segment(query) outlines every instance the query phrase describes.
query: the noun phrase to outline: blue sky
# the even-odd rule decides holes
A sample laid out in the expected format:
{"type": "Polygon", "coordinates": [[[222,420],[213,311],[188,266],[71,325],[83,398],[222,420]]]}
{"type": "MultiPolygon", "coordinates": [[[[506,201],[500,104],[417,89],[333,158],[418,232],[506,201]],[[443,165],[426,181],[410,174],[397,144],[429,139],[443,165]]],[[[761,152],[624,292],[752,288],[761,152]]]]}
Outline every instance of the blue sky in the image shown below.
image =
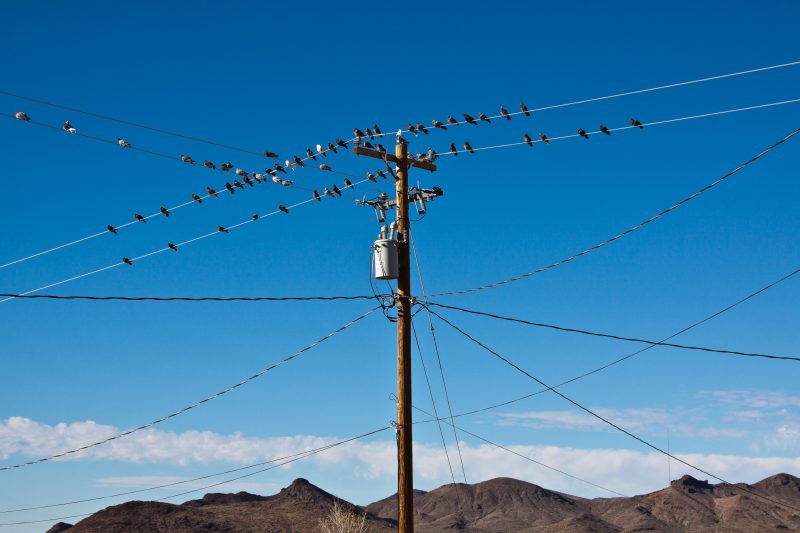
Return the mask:
{"type": "MultiPolygon", "coordinates": [[[[672,3],[660,8],[636,2],[484,5],[409,3],[405,12],[379,4],[248,5],[138,3],[135,9],[97,3],[81,9],[55,2],[42,7],[6,3],[1,10],[10,24],[0,37],[6,50],[1,89],[260,151],[267,148],[289,156],[379,122],[385,132],[413,122],[516,108],[521,100],[535,107],[798,60],[793,32],[800,8],[791,2],[672,3]]],[[[0,465],[15,464],[110,431],[140,424],[206,396],[291,353],[369,309],[370,302],[302,303],[105,303],[36,300],[1,303],[2,345],[0,403],[0,465]]],[[[440,159],[438,173],[412,172],[412,181],[446,191],[413,229],[427,288],[432,292],[471,287],[534,269],[577,252],[651,216],[725,173],[800,125],[800,106],[796,104],[614,134],[440,159]]],[[[647,338],[664,337],[798,268],[797,140],[792,140],[725,183],[645,229],[587,257],[524,281],[446,302],[546,322],[647,338]]],[[[395,391],[394,326],[377,313],[315,350],[219,400],[161,425],[149,440],[97,450],[95,455],[0,473],[0,498],[6,509],[105,494],[155,480],[191,477],[263,460],[312,438],[343,438],[383,426],[396,417],[388,395],[395,391]]],[[[753,481],[780,470],[800,473],[800,416],[794,364],[655,348],[633,360],[565,388],[565,392],[664,446],[669,428],[671,450],[734,480],[753,481]]],[[[383,182],[186,247],[52,289],[56,294],[239,295],[368,294],[368,249],[379,230],[372,213],[351,200],[388,189],[383,182]]],[[[3,149],[2,263],[120,223],[223,183],[228,176],[7,119],[0,128],[3,149]]],[[[623,436],[595,426],[557,397],[542,396],[460,421],[465,428],[622,492],[652,491],[667,483],[667,462],[623,436]]],[[[414,152],[468,141],[475,147],[518,141],[524,132],[555,136],[638,118],[644,122],[797,98],[800,66],[552,111],[485,126],[464,126],[412,140],[414,152]]],[[[0,271],[3,292],[28,290],[189,238],[307,198],[307,191],[268,185],[175,213],[0,271]]],[[[546,381],[561,381],[633,350],[635,345],[537,330],[447,312],[448,317],[546,381]]],[[[230,486],[269,494],[300,476],[361,504],[394,492],[393,437],[386,433],[324,460],[325,455],[230,486]]],[[[797,354],[798,281],[793,279],[678,339],[685,343],[789,355],[797,354]]],[[[539,387],[436,323],[453,409],[460,413],[531,392],[539,387]]],[[[0,96],[2,113],[25,111],[35,120],[59,125],[69,119],[79,131],[171,154],[261,168],[261,158],[0,96]]],[[[595,489],[565,480],[463,436],[465,469],[470,482],[505,474],[576,494],[601,495],[595,489]]],[[[435,426],[418,426],[417,487],[431,489],[449,480],[435,426]]],[[[111,501],[2,516],[31,520],[94,511],[111,501]]],[[[343,153],[328,160],[334,169],[361,175],[375,165],[343,153]]],[[[321,188],[342,177],[307,169],[292,177],[302,187],[321,188]]],[[[415,402],[431,407],[419,367],[415,366],[415,402]]],[[[434,370],[432,345],[423,320],[418,321],[424,356],[434,370]]],[[[444,408],[441,384],[434,378],[437,406],[444,408]]]]}

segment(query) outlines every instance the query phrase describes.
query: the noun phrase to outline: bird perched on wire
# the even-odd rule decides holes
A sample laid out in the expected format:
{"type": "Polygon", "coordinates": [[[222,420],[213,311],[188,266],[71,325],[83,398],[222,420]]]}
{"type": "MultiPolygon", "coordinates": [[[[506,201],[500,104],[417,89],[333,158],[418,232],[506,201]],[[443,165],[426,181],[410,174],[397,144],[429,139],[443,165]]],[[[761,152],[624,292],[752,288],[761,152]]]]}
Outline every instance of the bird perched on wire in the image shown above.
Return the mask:
{"type": "Polygon", "coordinates": [[[191,196],[192,196],[192,200],[200,204],[202,204],[203,200],[198,195],[193,193],[191,196]]]}
{"type": "Polygon", "coordinates": [[[465,119],[466,122],[474,125],[478,125],[477,121],[470,115],[465,113],[463,115],[465,119]]]}
{"type": "Polygon", "coordinates": [[[368,135],[370,139],[374,140],[374,134],[371,128],[367,127],[366,130],[367,137],[368,135]]]}
{"type": "Polygon", "coordinates": [[[578,130],[578,134],[582,137],[586,139],[588,139],[590,138],[588,134],[584,129],[580,128],[578,130]]]}
{"type": "Polygon", "coordinates": [[[122,262],[131,266],[133,265],[133,261],[130,259],[126,257],[122,257],[122,262]]]}
{"type": "Polygon", "coordinates": [[[644,129],[644,125],[638,120],[633,118],[631,118],[629,119],[632,126],[637,127],[640,129],[644,129]]]}
{"type": "MultiPolygon", "coordinates": [[[[260,183],[262,182],[264,178],[262,174],[255,172],[252,175],[254,179],[260,183]]],[[[246,183],[251,187],[255,186],[254,185],[253,179],[244,176],[243,181],[246,183]]]]}
{"type": "Polygon", "coordinates": [[[601,124],[599,127],[599,130],[603,133],[609,136],[611,135],[611,131],[605,125],[601,124]]]}
{"type": "Polygon", "coordinates": [[[385,154],[386,152],[387,154],[387,149],[381,144],[377,142],[375,146],[377,150],[378,151],[385,154]]]}
{"type": "Polygon", "coordinates": [[[131,146],[131,144],[127,141],[125,139],[119,138],[117,140],[118,145],[125,148],[130,148],[131,146]]]}
{"type": "Polygon", "coordinates": [[[283,179],[277,176],[273,176],[272,179],[273,182],[277,184],[281,184],[283,180],[283,179]]]}
{"type": "Polygon", "coordinates": [[[415,135],[416,136],[418,136],[419,133],[415,126],[413,124],[409,123],[406,128],[407,131],[415,135]]]}
{"type": "Polygon", "coordinates": [[[355,137],[362,138],[366,136],[366,135],[364,132],[357,128],[354,128],[353,132],[355,137]]]}
{"type": "Polygon", "coordinates": [[[387,179],[387,175],[385,171],[378,169],[377,171],[376,169],[376,174],[383,179],[387,179]]]}
{"type": "Polygon", "coordinates": [[[264,150],[263,153],[264,156],[268,158],[278,159],[279,158],[278,154],[268,150],[264,150]]]}
{"type": "Polygon", "coordinates": [[[447,118],[447,122],[452,125],[459,125],[459,122],[451,116],[448,116],[447,118]]]}
{"type": "Polygon", "coordinates": [[[141,214],[137,213],[135,213],[134,218],[139,222],[146,223],[146,219],[141,214]]]}
{"type": "Polygon", "coordinates": [[[338,151],[336,147],[333,143],[328,142],[327,145],[327,149],[335,154],[338,154],[338,151]]]}
{"type": "Polygon", "coordinates": [[[178,247],[173,243],[172,242],[168,242],[167,246],[171,249],[176,252],[178,251],[178,247]]]}
{"type": "Polygon", "coordinates": [[[170,211],[166,208],[164,206],[160,206],[160,211],[164,216],[169,217],[170,215],[170,211]]]}
{"type": "Polygon", "coordinates": [[[244,186],[241,181],[235,180],[234,179],[233,184],[234,186],[240,188],[240,189],[244,189],[244,186]]]}
{"type": "Polygon", "coordinates": [[[427,129],[422,123],[418,123],[416,126],[416,129],[421,132],[427,135],[429,133],[427,129]]]}
{"type": "Polygon", "coordinates": [[[332,171],[332,169],[329,165],[325,164],[320,164],[322,165],[319,165],[320,170],[327,171],[332,171]]]}
{"type": "Polygon", "coordinates": [[[325,150],[320,143],[316,145],[316,150],[318,154],[322,155],[323,157],[327,157],[327,154],[325,150]]]}
{"type": "Polygon", "coordinates": [[[64,131],[65,131],[71,134],[75,134],[77,131],[71,124],[69,121],[65,121],[62,127],[64,131]]]}
{"type": "Polygon", "coordinates": [[[181,155],[180,157],[181,161],[182,161],[189,164],[195,164],[195,161],[189,156],[185,155],[181,155]]]}
{"type": "Polygon", "coordinates": [[[276,162],[273,166],[274,170],[275,170],[282,173],[287,174],[286,169],[282,166],[277,163],[276,162]]]}
{"type": "Polygon", "coordinates": [[[15,113],[15,118],[22,121],[30,122],[30,117],[24,112],[19,111],[15,113]]]}
{"type": "Polygon", "coordinates": [[[207,168],[214,170],[216,170],[216,166],[214,163],[207,160],[204,160],[203,162],[203,166],[204,166],[207,168]]]}
{"type": "Polygon", "coordinates": [[[230,182],[226,182],[225,187],[232,195],[235,194],[235,190],[231,183],[230,182]]]}
{"type": "Polygon", "coordinates": [[[216,197],[214,198],[219,198],[217,191],[210,187],[207,187],[207,193],[210,195],[216,197]]]}
{"type": "Polygon", "coordinates": [[[381,136],[383,135],[378,125],[376,124],[374,124],[373,129],[376,136],[381,136]]]}
{"type": "Polygon", "coordinates": [[[252,220],[255,221],[257,221],[259,219],[259,215],[258,213],[254,213],[252,216],[252,220]]]}
{"type": "Polygon", "coordinates": [[[315,189],[313,192],[313,198],[318,201],[321,201],[321,198],[319,192],[315,189]]]}
{"type": "Polygon", "coordinates": [[[219,227],[218,225],[217,231],[223,233],[229,233],[229,230],[223,226],[221,224],[219,227]]]}
{"type": "Polygon", "coordinates": [[[247,171],[243,170],[244,169],[237,168],[235,172],[236,175],[244,177],[249,175],[247,171]]]}
{"type": "Polygon", "coordinates": [[[458,151],[454,143],[451,143],[449,149],[450,147],[450,153],[455,156],[459,155],[458,154],[458,151]]]}
{"type": "Polygon", "coordinates": [[[364,141],[363,145],[367,148],[375,150],[373,149],[375,149],[374,145],[373,145],[368,141],[364,141]]]}
{"type": "Polygon", "coordinates": [[[432,122],[433,127],[445,130],[447,129],[447,126],[446,126],[441,122],[435,119],[433,119],[432,122]]]}
{"type": "Polygon", "coordinates": [[[366,175],[366,179],[367,179],[370,181],[377,183],[377,179],[375,177],[371,172],[367,171],[366,175]]]}
{"type": "Polygon", "coordinates": [[[472,154],[474,154],[475,153],[469,142],[465,141],[464,144],[464,148],[472,154]]]}
{"type": "Polygon", "coordinates": [[[520,103],[520,109],[525,115],[529,117],[530,116],[530,112],[527,107],[524,103],[520,103]]]}
{"type": "Polygon", "coordinates": [[[550,142],[547,136],[543,133],[539,133],[539,136],[540,140],[546,144],[550,144],[550,142]]]}
{"type": "Polygon", "coordinates": [[[478,118],[482,121],[484,121],[488,123],[491,123],[491,119],[486,115],[483,113],[481,112],[478,114],[478,118]]]}
{"type": "Polygon", "coordinates": [[[332,191],[337,195],[341,197],[342,195],[341,191],[335,183],[332,187],[332,191]]]}
{"type": "Polygon", "coordinates": [[[433,149],[429,147],[427,153],[427,157],[429,161],[434,162],[438,159],[438,153],[433,150],[433,149]]]}
{"type": "Polygon", "coordinates": [[[502,106],[500,108],[500,112],[502,116],[508,120],[511,120],[511,117],[509,112],[502,106]]]}
{"type": "Polygon", "coordinates": [[[232,169],[234,166],[231,162],[227,162],[220,165],[220,168],[221,170],[226,172],[232,169]]]}
{"type": "Polygon", "coordinates": [[[332,191],[325,187],[323,191],[323,193],[324,195],[332,197],[332,198],[335,197],[335,196],[332,191]]]}
{"type": "Polygon", "coordinates": [[[112,233],[115,234],[119,233],[118,232],[118,229],[111,225],[107,225],[107,230],[112,233]]]}
{"type": "Polygon", "coordinates": [[[316,161],[316,157],[315,155],[310,148],[307,148],[306,153],[308,157],[316,161]]]}
{"type": "Polygon", "coordinates": [[[285,206],[282,204],[281,203],[278,207],[279,210],[284,213],[287,214],[289,213],[289,209],[285,206]]]}
{"type": "Polygon", "coordinates": [[[345,178],[343,183],[346,188],[352,188],[353,186],[352,182],[349,179],[345,178]]]}
{"type": "Polygon", "coordinates": [[[526,133],[525,133],[523,137],[524,141],[530,146],[532,147],[533,145],[533,141],[531,137],[526,133]]]}
{"type": "Polygon", "coordinates": [[[285,167],[287,167],[292,170],[296,170],[296,164],[291,161],[287,159],[284,163],[285,167]]]}
{"type": "Polygon", "coordinates": [[[295,163],[301,167],[303,167],[305,166],[303,160],[298,156],[294,156],[293,159],[294,163],[295,163]]]}
{"type": "Polygon", "coordinates": [[[339,146],[346,149],[348,148],[348,143],[342,140],[337,138],[335,142],[337,146],[339,146]]]}

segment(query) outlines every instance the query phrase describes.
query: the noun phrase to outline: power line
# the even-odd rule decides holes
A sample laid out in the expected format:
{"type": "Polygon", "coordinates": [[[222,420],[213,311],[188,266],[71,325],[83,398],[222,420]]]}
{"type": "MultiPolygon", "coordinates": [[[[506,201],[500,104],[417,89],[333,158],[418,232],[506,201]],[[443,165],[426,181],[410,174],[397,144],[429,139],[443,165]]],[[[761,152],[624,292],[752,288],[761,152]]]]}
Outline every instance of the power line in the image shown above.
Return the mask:
{"type": "Polygon", "coordinates": [[[387,294],[340,296],[305,296],[283,297],[167,297],[145,296],[117,296],[73,295],[24,295],[8,293],[0,293],[0,297],[28,299],[73,300],[106,301],[146,301],[169,302],[175,301],[196,302],[203,302],[207,301],[222,302],[243,301],[247,302],[270,301],[327,301],[350,300],[372,300],[376,298],[389,298],[393,296],[387,294]]]}
{"type": "MultiPolygon", "coordinates": [[[[685,121],[716,116],[783,105],[800,102],[800,98],[782,101],[739,108],[701,114],[649,122],[638,125],[632,125],[606,129],[609,133],[621,131],[685,121]]],[[[534,139],[483,147],[472,147],[470,151],[475,152],[526,145],[530,146],[534,144],[547,143],[560,140],[582,137],[583,135],[590,136],[606,133],[600,129],[595,131],[564,135],[553,137],[548,137],[546,141],[541,139],[534,139]]],[[[460,152],[454,151],[448,151],[436,154],[439,156],[456,155],[460,152]]]]}
{"type": "Polygon", "coordinates": [[[574,333],[629,342],[643,343],[653,346],[662,346],[690,350],[702,351],[714,353],[781,360],[800,361],[800,357],[782,356],[758,353],[728,350],[678,344],[641,339],[566,327],[536,322],[479,311],[448,305],[433,303],[425,303],[424,306],[434,306],[486,317],[537,327],[551,329],[564,332],[574,333]]]}
{"type": "MultiPolygon", "coordinates": [[[[638,355],[718,317],[723,314],[759,295],[800,273],[800,267],[791,272],[723,308],[665,337],[658,342],[623,356],[601,366],[555,385],[558,388],[590,376],[638,355]]],[[[510,400],[490,406],[458,414],[454,417],[462,417],[506,406],[544,393],[550,389],[544,389],[510,400]]]]}
{"type": "Polygon", "coordinates": [[[560,397],[595,418],[646,446],[697,471],[709,476],[723,483],[775,504],[800,512],[800,508],[790,505],[760,494],[753,490],[732,483],[710,472],[677,457],[618,425],[562,393],[554,387],[548,385],[537,377],[523,369],[502,355],[492,349],[436,312],[431,310],[431,313],[492,355],[560,397]]]}
{"type": "MultiPolygon", "coordinates": [[[[121,266],[126,263],[125,259],[118,262],[81,274],[56,282],[45,285],[38,288],[19,293],[18,296],[26,296],[50,288],[121,266]]],[[[218,231],[210,232],[172,245],[176,248],[168,246],[128,259],[130,265],[139,260],[162,253],[169,250],[174,250],[186,245],[214,236],[218,235],[223,232],[218,229],[218,231]]],[[[287,210],[284,211],[280,208],[271,212],[248,219],[224,228],[226,233],[232,230],[245,225],[263,220],[282,212],[286,212],[294,208],[313,202],[316,199],[313,197],[283,208],[287,210]]],[[[365,179],[344,187],[343,185],[343,189],[352,188],[369,180],[365,179]]],[[[16,297],[17,296],[12,296],[0,300],[0,304],[16,297]]]]}
{"type": "MultiPolygon", "coordinates": [[[[0,513],[10,513],[69,505],[94,501],[164,488],[218,476],[249,469],[267,464],[276,463],[272,466],[202,487],[160,498],[152,501],[164,501],[232,482],[283,466],[287,464],[307,458],[332,448],[388,430],[391,426],[381,428],[320,447],[283,457],[221,472],[186,480],[130,491],[103,496],[54,504],[2,511],[0,513]]],[[[9,523],[0,523],[0,526],[7,526],[46,522],[88,516],[93,513],[83,513],[74,515],[9,523]]]]}
{"type": "Polygon", "coordinates": [[[601,242],[568,257],[532,271],[499,281],[473,288],[432,294],[430,297],[439,297],[460,294],[465,294],[498,287],[523,279],[560,266],[590,253],[616,241],[642,228],[664,216],[718,185],[727,179],[761,158],[796,135],[800,131],[799,127],[789,134],[716,180],[705,186],[666,209],[626,230],[601,242]]]}
{"type": "Polygon", "coordinates": [[[90,444],[56,454],[17,464],[0,467],[0,472],[29,466],[56,459],[101,445],[121,438],[154,426],[198,407],[208,402],[218,398],[256,379],[282,365],[298,357],[308,351],[342,332],[365,318],[381,307],[377,306],[317,340],[279,361],[236,383],[218,392],[150,422],[90,444]]]}

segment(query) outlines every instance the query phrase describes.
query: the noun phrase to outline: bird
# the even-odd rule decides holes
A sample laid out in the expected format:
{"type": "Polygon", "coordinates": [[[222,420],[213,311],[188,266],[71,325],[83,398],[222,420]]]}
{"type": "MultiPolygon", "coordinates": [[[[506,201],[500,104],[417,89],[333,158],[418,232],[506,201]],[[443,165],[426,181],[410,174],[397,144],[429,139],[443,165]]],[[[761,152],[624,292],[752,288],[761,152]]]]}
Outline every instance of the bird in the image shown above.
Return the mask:
{"type": "Polygon", "coordinates": [[[139,222],[146,223],[146,219],[140,214],[139,213],[135,213],[134,218],[139,222]]]}
{"type": "Polygon", "coordinates": [[[307,156],[316,161],[316,157],[309,147],[306,151],[307,156]]]}
{"type": "Polygon", "coordinates": [[[198,195],[193,193],[191,196],[192,196],[193,201],[202,204],[202,200],[198,195]]]}
{"type": "Polygon", "coordinates": [[[252,216],[252,220],[255,221],[259,219],[259,215],[258,213],[254,213],[252,216]]]}
{"type": "Polygon", "coordinates": [[[632,126],[637,127],[640,129],[644,129],[644,125],[638,120],[633,118],[631,118],[629,119],[632,126]]]}
{"type": "Polygon", "coordinates": [[[322,155],[323,157],[327,157],[327,154],[324,148],[319,144],[316,145],[316,150],[318,154],[322,155]]]}
{"type": "Polygon", "coordinates": [[[295,170],[297,165],[291,161],[287,159],[284,163],[285,167],[287,167],[294,171],[295,170]]]}
{"type": "Polygon", "coordinates": [[[364,137],[366,136],[364,132],[357,128],[354,128],[353,132],[355,137],[360,137],[358,138],[364,137]]]}
{"type": "Polygon", "coordinates": [[[277,176],[273,176],[272,179],[273,182],[277,184],[281,184],[283,180],[283,179],[277,176]]]}
{"type": "Polygon", "coordinates": [[[226,172],[232,169],[234,166],[231,162],[227,162],[220,165],[220,168],[221,170],[226,172]]]}
{"type": "Polygon", "coordinates": [[[367,171],[366,175],[366,179],[367,179],[373,182],[377,183],[377,179],[375,177],[371,172],[367,171]]]}
{"type": "Polygon", "coordinates": [[[427,135],[429,133],[427,129],[422,123],[418,123],[416,126],[416,129],[427,135]]]}
{"type": "Polygon", "coordinates": [[[366,133],[370,138],[370,139],[374,140],[374,134],[372,130],[368,127],[366,129],[366,133]]]}
{"type": "Polygon", "coordinates": [[[387,149],[381,144],[377,142],[375,146],[378,151],[382,153],[387,153],[387,149]]]}
{"type": "Polygon", "coordinates": [[[353,186],[352,182],[349,179],[345,178],[344,181],[344,186],[347,188],[352,188],[353,186]]]}
{"type": "Polygon", "coordinates": [[[438,153],[433,150],[433,149],[429,147],[427,154],[428,159],[431,161],[436,161],[438,158],[438,153]]]}
{"type": "Polygon", "coordinates": [[[540,140],[546,144],[550,144],[550,142],[547,137],[544,133],[539,133],[539,136],[540,140]]]}
{"type": "Polygon", "coordinates": [[[474,154],[474,150],[469,143],[470,142],[465,141],[464,144],[464,148],[470,152],[470,153],[474,154]]]}
{"type": "Polygon", "coordinates": [[[166,208],[164,206],[160,206],[160,211],[164,216],[169,217],[170,215],[170,211],[166,208]]]}
{"type": "Polygon", "coordinates": [[[216,170],[216,166],[214,163],[207,160],[203,160],[203,165],[207,168],[214,170],[216,170]]]}
{"type": "Polygon", "coordinates": [[[335,183],[332,187],[332,191],[337,195],[341,197],[342,195],[341,191],[335,183]]]}
{"type": "Polygon", "coordinates": [[[459,125],[459,122],[451,116],[448,116],[447,121],[450,124],[455,125],[459,125]]]}
{"type": "Polygon", "coordinates": [[[418,136],[419,133],[416,128],[413,124],[409,123],[406,128],[409,132],[415,134],[413,135],[418,136]]]}
{"type": "Polygon", "coordinates": [[[526,133],[525,133],[523,137],[525,142],[530,146],[532,147],[533,145],[533,141],[531,137],[526,133]]]}
{"type": "Polygon", "coordinates": [[[322,164],[319,166],[320,170],[327,171],[332,171],[332,169],[329,165],[325,164],[322,164]]]}
{"type": "Polygon", "coordinates": [[[174,251],[178,252],[178,247],[174,244],[172,242],[168,242],[167,246],[174,251]]]}
{"type": "Polygon", "coordinates": [[[28,122],[31,120],[29,116],[24,112],[19,111],[15,113],[15,118],[19,120],[28,122]]]}
{"type": "Polygon", "coordinates": [[[293,185],[293,181],[288,179],[283,179],[280,184],[284,186],[291,186],[293,185]]]}
{"type": "Polygon", "coordinates": [[[285,168],[277,163],[276,162],[273,166],[274,169],[279,172],[286,174],[288,174],[285,168]]]}
{"type": "Polygon", "coordinates": [[[610,136],[611,135],[611,131],[605,125],[601,124],[599,127],[600,131],[605,134],[610,136]]]}
{"type": "Polygon", "coordinates": [[[491,119],[486,115],[484,113],[480,112],[477,117],[481,120],[486,122],[491,123],[491,119]]]}
{"type": "Polygon", "coordinates": [[[111,225],[107,225],[107,230],[112,233],[115,234],[119,233],[118,232],[117,228],[111,225]]]}
{"type": "Polygon", "coordinates": [[[294,156],[293,159],[294,162],[301,167],[303,167],[305,166],[303,160],[298,156],[294,156]]]}
{"type": "Polygon", "coordinates": [[[584,129],[580,128],[578,130],[578,134],[586,139],[588,139],[590,138],[588,134],[584,129]]]}
{"type": "Polygon", "coordinates": [[[524,103],[520,103],[520,107],[521,111],[526,115],[524,116],[530,116],[530,112],[527,107],[524,103]]]}
{"type": "Polygon", "coordinates": [[[218,226],[217,231],[223,233],[229,233],[229,230],[223,226],[219,225],[221,226],[218,226]]]}
{"type": "Polygon", "coordinates": [[[332,151],[334,154],[338,154],[338,151],[335,145],[334,144],[329,142],[330,143],[327,143],[328,150],[332,151]]]}
{"type": "Polygon", "coordinates": [[[131,147],[130,143],[124,139],[120,138],[118,138],[117,141],[118,145],[122,147],[129,148],[131,147]]]}
{"type": "Polygon", "coordinates": [[[67,133],[75,134],[77,131],[71,124],[69,121],[65,121],[62,127],[63,127],[64,131],[69,132],[67,133]]]}
{"type": "MultiPolygon", "coordinates": [[[[263,175],[259,173],[254,172],[253,174],[253,178],[260,183],[261,183],[263,179],[263,175]]],[[[243,181],[251,187],[255,186],[254,185],[253,179],[244,176],[243,181]]]]}
{"type": "Polygon", "coordinates": [[[234,186],[240,188],[240,189],[244,189],[244,187],[243,183],[237,180],[234,180],[233,183],[234,186]]]}
{"type": "Polygon", "coordinates": [[[454,143],[451,143],[450,147],[450,153],[455,156],[459,155],[458,154],[458,151],[454,143]]]}
{"type": "Polygon", "coordinates": [[[281,203],[278,207],[279,210],[284,213],[287,214],[289,213],[289,209],[285,206],[282,204],[281,203]]]}
{"type": "Polygon", "coordinates": [[[122,262],[131,266],[133,265],[133,261],[130,259],[126,257],[123,257],[122,260],[122,262]]]}
{"type": "Polygon", "coordinates": [[[321,198],[319,192],[315,189],[313,192],[313,198],[317,200],[317,201],[321,201],[321,198]]]}
{"type": "Polygon", "coordinates": [[[276,170],[265,167],[264,170],[265,173],[271,176],[275,176],[277,175],[277,171],[276,170]]]}
{"type": "Polygon", "coordinates": [[[243,177],[246,176],[248,176],[248,172],[242,169],[238,168],[237,168],[235,172],[235,174],[243,177]]]}
{"type": "Polygon", "coordinates": [[[264,150],[263,153],[264,156],[268,158],[278,159],[279,158],[278,154],[268,150],[264,150]]]}
{"type": "Polygon", "coordinates": [[[193,164],[196,162],[189,156],[185,155],[181,155],[180,157],[181,161],[182,161],[189,164],[193,164]]]}
{"type": "Polygon", "coordinates": [[[387,179],[387,175],[385,171],[378,169],[377,171],[376,169],[376,174],[383,179],[387,179]]]}
{"type": "Polygon", "coordinates": [[[475,125],[477,125],[477,121],[471,116],[470,115],[465,113],[464,116],[466,122],[475,125]]]}
{"type": "Polygon", "coordinates": [[[502,106],[500,108],[500,112],[502,116],[508,120],[511,120],[511,117],[509,112],[502,106]]]}
{"type": "Polygon", "coordinates": [[[447,129],[447,126],[446,126],[441,122],[433,118],[432,123],[435,129],[436,128],[437,128],[445,130],[447,129]]]}
{"type": "Polygon", "coordinates": [[[335,197],[335,196],[332,191],[325,187],[323,192],[326,196],[335,197]]]}
{"type": "Polygon", "coordinates": [[[226,182],[225,187],[232,195],[235,194],[235,191],[231,183],[230,182],[226,182]]]}
{"type": "Polygon", "coordinates": [[[207,187],[207,190],[208,194],[217,198],[219,198],[217,191],[210,187],[207,187]]]}
{"type": "Polygon", "coordinates": [[[376,124],[374,124],[373,129],[377,137],[383,135],[378,125],[376,124]]]}
{"type": "Polygon", "coordinates": [[[348,143],[342,140],[337,138],[335,142],[337,146],[339,146],[346,149],[348,148],[348,143]]]}
{"type": "Polygon", "coordinates": [[[373,149],[375,149],[374,145],[373,145],[368,141],[364,141],[364,146],[367,148],[375,150],[373,149]]]}

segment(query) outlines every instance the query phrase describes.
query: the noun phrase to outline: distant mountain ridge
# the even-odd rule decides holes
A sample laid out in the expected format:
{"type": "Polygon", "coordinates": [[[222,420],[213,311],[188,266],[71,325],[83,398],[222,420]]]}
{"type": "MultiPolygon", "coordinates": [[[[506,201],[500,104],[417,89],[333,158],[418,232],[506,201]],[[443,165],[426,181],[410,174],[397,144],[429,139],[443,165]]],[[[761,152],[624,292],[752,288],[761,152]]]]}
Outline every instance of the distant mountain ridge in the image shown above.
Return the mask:
{"type": "MultiPolygon", "coordinates": [[[[449,484],[428,492],[415,490],[415,530],[421,533],[452,531],[471,533],[517,532],[522,533],[546,532],[565,533],[704,532],[735,533],[800,531],[800,479],[782,472],[751,485],[737,484],[785,504],[779,505],[724,484],[713,484],[687,476],[671,482],[669,487],[647,494],[629,497],[587,499],[549,490],[530,483],[510,478],[498,478],[475,484],[449,484]]],[[[231,494],[212,493],[179,505],[158,502],[134,501],[106,508],[72,526],[62,523],[54,525],[47,533],[110,533],[134,531],[138,533],[218,533],[270,532],[293,533],[318,531],[318,523],[336,501],[354,510],[367,513],[367,521],[376,533],[396,531],[397,499],[394,495],[361,508],[338,498],[301,478],[271,497],[242,492],[231,494]]]]}

